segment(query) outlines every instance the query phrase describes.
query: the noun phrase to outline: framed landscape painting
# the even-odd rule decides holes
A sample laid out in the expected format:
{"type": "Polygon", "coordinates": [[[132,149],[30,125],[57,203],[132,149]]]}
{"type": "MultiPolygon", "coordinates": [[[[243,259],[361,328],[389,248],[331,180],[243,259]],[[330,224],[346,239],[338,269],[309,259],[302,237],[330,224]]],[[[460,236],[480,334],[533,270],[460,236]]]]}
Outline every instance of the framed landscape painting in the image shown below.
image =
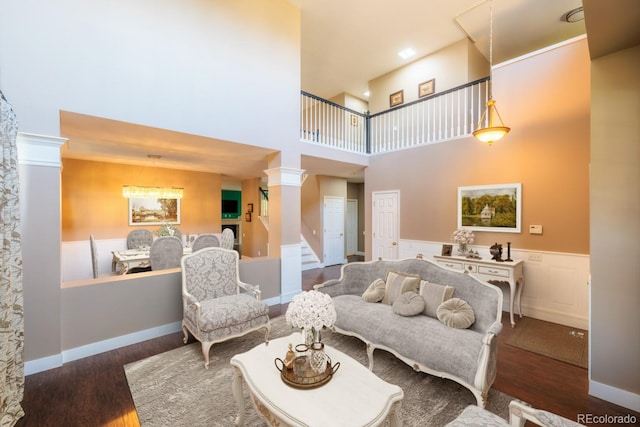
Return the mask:
{"type": "Polygon", "coordinates": [[[154,198],[129,198],[129,225],[177,224],[180,224],[180,199],[174,198],[166,198],[162,199],[154,198]]]}
{"type": "Polygon", "coordinates": [[[504,184],[458,187],[458,203],[457,222],[458,228],[464,228],[479,231],[504,232],[521,233],[521,206],[522,198],[521,183],[504,184]]]}

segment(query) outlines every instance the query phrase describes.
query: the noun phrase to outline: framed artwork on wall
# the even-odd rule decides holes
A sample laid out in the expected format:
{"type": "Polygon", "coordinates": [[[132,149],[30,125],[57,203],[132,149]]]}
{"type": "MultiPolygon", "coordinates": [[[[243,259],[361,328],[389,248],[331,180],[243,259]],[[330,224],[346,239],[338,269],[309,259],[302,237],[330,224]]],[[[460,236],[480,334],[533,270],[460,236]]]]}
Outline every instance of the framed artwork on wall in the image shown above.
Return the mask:
{"type": "Polygon", "coordinates": [[[404,90],[399,91],[391,94],[390,97],[390,107],[394,107],[403,103],[404,102],[403,91],[404,90]]]}
{"type": "Polygon", "coordinates": [[[425,82],[419,84],[418,96],[419,98],[433,94],[435,91],[435,79],[432,79],[425,82]]]}
{"type": "Polygon", "coordinates": [[[174,198],[156,199],[158,198],[128,198],[128,209],[129,225],[143,225],[166,224],[180,224],[180,199],[174,198]]]}
{"type": "Polygon", "coordinates": [[[521,183],[471,186],[458,187],[457,227],[478,231],[502,232],[521,233],[522,189],[521,183]]]}

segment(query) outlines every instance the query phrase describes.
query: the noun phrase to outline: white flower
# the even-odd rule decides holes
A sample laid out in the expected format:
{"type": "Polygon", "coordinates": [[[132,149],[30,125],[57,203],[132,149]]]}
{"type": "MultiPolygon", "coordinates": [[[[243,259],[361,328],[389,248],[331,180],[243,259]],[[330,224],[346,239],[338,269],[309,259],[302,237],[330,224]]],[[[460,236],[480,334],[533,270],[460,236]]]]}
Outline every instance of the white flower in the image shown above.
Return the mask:
{"type": "Polygon", "coordinates": [[[453,242],[460,244],[473,244],[475,237],[473,231],[466,229],[458,229],[452,233],[451,237],[453,242]]]}
{"type": "Polygon", "coordinates": [[[296,328],[321,330],[323,328],[331,328],[335,322],[336,318],[336,313],[331,296],[315,290],[310,291],[306,291],[294,296],[292,300],[289,304],[285,315],[286,321],[289,325],[296,328]]]}

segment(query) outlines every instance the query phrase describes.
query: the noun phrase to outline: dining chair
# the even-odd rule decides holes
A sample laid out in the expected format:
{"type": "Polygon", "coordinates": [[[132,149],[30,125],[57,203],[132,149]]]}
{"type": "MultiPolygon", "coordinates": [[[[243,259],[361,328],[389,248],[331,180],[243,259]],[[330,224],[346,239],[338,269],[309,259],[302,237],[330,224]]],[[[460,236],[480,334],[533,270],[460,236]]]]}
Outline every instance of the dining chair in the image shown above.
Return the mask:
{"type": "Polygon", "coordinates": [[[149,248],[153,242],[153,235],[151,231],[144,229],[137,229],[130,231],[127,237],[127,249],[137,249],[141,247],[145,247],[149,248]]]}
{"type": "Polygon", "coordinates": [[[268,342],[271,326],[269,319],[269,308],[261,299],[261,293],[258,287],[242,282],[239,277],[239,256],[237,251],[216,247],[208,247],[184,256],[181,261],[183,312],[182,328],[184,336],[183,342],[188,344],[189,332],[200,342],[206,369],[209,364],[209,352],[212,345],[232,338],[239,337],[262,328],[266,329],[264,341],[268,342]]]}
{"type": "Polygon", "coordinates": [[[220,247],[227,249],[233,249],[235,237],[233,232],[230,228],[226,228],[222,231],[220,243],[220,247]]]}
{"type": "Polygon", "coordinates": [[[180,238],[173,236],[158,237],[152,244],[150,250],[150,258],[151,270],[160,270],[180,267],[180,262],[183,255],[183,247],[180,238]]]}
{"type": "Polygon", "coordinates": [[[192,248],[192,252],[195,252],[203,248],[208,247],[220,247],[220,242],[218,238],[213,234],[199,234],[196,238],[191,246],[192,248]]]}

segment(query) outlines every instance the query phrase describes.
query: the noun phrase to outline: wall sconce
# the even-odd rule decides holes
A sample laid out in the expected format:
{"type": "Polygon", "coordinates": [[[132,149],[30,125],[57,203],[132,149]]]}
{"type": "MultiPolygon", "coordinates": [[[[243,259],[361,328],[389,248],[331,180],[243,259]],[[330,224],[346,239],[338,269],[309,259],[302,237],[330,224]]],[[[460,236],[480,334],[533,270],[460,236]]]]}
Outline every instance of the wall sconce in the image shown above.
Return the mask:
{"type": "Polygon", "coordinates": [[[251,222],[251,212],[246,212],[245,215],[245,221],[247,222],[251,222]]]}

